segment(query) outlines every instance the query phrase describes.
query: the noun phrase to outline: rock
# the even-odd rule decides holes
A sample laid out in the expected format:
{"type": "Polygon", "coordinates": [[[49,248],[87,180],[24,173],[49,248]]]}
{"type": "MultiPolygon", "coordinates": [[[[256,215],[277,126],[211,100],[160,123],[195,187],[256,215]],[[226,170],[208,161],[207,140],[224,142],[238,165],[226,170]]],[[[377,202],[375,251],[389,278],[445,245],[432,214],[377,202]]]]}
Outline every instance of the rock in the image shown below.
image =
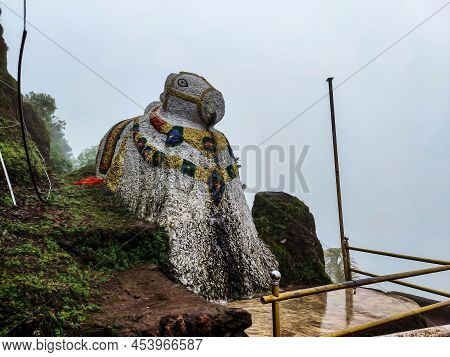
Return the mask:
{"type": "Polygon", "coordinates": [[[351,337],[366,337],[381,336],[389,334],[419,329],[426,328],[427,326],[425,319],[420,315],[414,315],[401,320],[396,321],[388,323],[387,324],[371,328],[364,331],[352,333],[347,336],[351,337]]]}
{"type": "MultiPolygon", "coordinates": [[[[3,37],[3,28],[0,23],[0,129],[0,148],[13,186],[27,187],[29,184],[29,174],[27,165],[25,159],[25,153],[23,147],[21,128],[18,119],[18,111],[17,82],[9,73],[7,67],[7,52],[8,48],[3,37]]],[[[35,112],[30,104],[24,102],[23,106],[24,118],[26,126],[31,138],[28,142],[28,149],[34,166],[36,179],[39,180],[44,178],[42,162],[36,149],[38,149],[46,161],[49,162],[49,152],[50,142],[48,132],[44,122],[40,116],[35,112]]],[[[0,183],[3,187],[4,174],[0,174],[0,183]]],[[[20,200],[20,196],[15,198],[20,200]]]]}
{"type": "Polygon", "coordinates": [[[146,109],[143,115],[117,123],[105,136],[100,143],[97,159],[97,176],[104,178],[109,189],[121,197],[130,210],[138,216],[165,229],[169,236],[169,268],[167,272],[174,279],[210,300],[241,299],[270,288],[270,271],[277,267],[277,262],[270,251],[258,237],[243,191],[236,160],[226,137],[213,127],[224,117],[225,106],[222,94],[202,77],[191,73],[182,72],[168,76],[160,102],[153,102],[146,109]]]}
{"type": "Polygon", "coordinates": [[[324,269],[324,256],[322,247],[316,233],[314,218],[305,204],[297,198],[282,192],[260,192],[256,194],[252,210],[253,219],[260,238],[267,244],[279,262],[279,269],[282,275],[281,285],[317,285],[330,283],[330,280],[324,269]]]}
{"type": "Polygon", "coordinates": [[[393,334],[385,335],[382,337],[450,337],[450,325],[445,325],[443,326],[438,326],[408,331],[395,333],[393,334]]]}
{"type": "MultiPolygon", "coordinates": [[[[421,315],[425,320],[428,326],[433,327],[431,326],[450,325],[450,306],[449,306],[421,313],[421,315]]],[[[414,301],[421,307],[423,307],[438,303],[439,301],[407,293],[403,292],[395,291],[391,291],[387,294],[394,295],[404,297],[414,301]]]]}
{"type": "Polygon", "coordinates": [[[147,264],[140,264],[129,270],[117,273],[113,279],[102,287],[102,297],[99,303],[102,312],[92,315],[88,321],[83,324],[79,332],[80,336],[169,336],[173,337],[190,336],[245,336],[244,330],[252,325],[251,316],[247,311],[211,303],[182,286],[171,281],[154,266],[147,264]]]}

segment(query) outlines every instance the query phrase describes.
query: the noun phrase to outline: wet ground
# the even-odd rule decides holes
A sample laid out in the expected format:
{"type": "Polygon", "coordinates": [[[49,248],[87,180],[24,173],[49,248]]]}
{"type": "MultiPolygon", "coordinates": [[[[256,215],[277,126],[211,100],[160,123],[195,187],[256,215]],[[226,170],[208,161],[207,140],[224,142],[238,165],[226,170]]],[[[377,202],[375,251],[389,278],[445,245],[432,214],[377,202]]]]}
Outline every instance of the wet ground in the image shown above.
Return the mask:
{"type": "Polygon", "coordinates": [[[97,303],[101,310],[94,314],[84,323],[80,332],[80,336],[241,336],[246,328],[251,325],[251,317],[249,313],[241,309],[232,309],[222,305],[211,303],[182,286],[171,281],[160,271],[156,265],[141,263],[127,270],[115,273],[113,277],[101,287],[100,299],[97,303]]]}
{"type": "MultiPolygon", "coordinates": [[[[365,288],[358,288],[355,295],[353,289],[342,290],[280,302],[281,336],[319,336],[331,332],[355,326],[419,308],[417,303],[405,297],[387,294],[379,291],[365,288]]],[[[272,336],[271,304],[262,305],[258,299],[250,299],[252,300],[235,301],[227,304],[227,306],[243,308],[251,313],[253,325],[245,331],[250,336],[272,336]]]]}

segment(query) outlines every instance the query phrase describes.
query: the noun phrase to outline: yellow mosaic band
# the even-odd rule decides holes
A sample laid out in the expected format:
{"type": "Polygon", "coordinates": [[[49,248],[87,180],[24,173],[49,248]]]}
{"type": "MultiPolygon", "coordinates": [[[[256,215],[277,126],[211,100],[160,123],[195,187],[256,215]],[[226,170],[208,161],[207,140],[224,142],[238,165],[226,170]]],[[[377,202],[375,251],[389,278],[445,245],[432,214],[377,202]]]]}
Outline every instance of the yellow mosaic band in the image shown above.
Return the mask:
{"type": "Polygon", "coordinates": [[[99,168],[100,174],[106,174],[110,168],[115,150],[116,150],[116,146],[120,138],[123,131],[128,124],[132,121],[140,117],[129,118],[118,123],[111,129],[106,138],[102,154],[100,158],[99,168]]]}
{"type": "Polygon", "coordinates": [[[128,138],[127,134],[122,140],[119,150],[105,178],[106,185],[112,192],[116,192],[118,186],[123,172],[123,166],[125,153],[126,145],[128,138]]]}
{"type": "Polygon", "coordinates": [[[143,136],[139,131],[139,118],[135,118],[133,130],[131,134],[140,154],[146,162],[155,166],[159,166],[163,168],[172,169],[183,172],[183,165],[190,167],[193,174],[184,172],[186,174],[202,182],[207,183],[214,171],[218,172],[225,182],[228,182],[239,176],[239,172],[237,164],[233,163],[224,168],[215,166],[209,167],[204,167],[196,165],[178,156],[165,154],[159,150],[145,138],[143,136]],[[157,163],[155,165],[155,159],[158,159],[157,163]]]}
{"type": "Polygon", "coordinates": [[[180,127],[172,125],[159,117],[156,113],[157,108],[150,114],[150,122],[154,129],[160,133],[169,136],[172,130],[177,129],[182,130],[182,140],[197,150],[201,152],[209,158],[213,157],[216,152],[220,152],[223,150],[228,149],[229,144],[224,134],[217,131],[210,131],[185,127],[180,127]],[[205,147],[205,140],[209,139],[215,143],[215,151],[207,150],[205,147]]]}

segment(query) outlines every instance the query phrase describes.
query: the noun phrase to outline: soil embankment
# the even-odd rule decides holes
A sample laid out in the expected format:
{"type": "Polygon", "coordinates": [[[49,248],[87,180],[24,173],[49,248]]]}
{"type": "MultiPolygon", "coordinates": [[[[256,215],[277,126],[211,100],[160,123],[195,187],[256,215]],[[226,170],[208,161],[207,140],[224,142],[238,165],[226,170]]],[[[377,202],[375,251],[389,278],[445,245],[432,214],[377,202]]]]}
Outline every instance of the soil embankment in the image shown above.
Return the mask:
{"type": "Polygon", "coordinates": [[[225,336],[243,336],[245,329],[251,326],[251,314],[241,309],[228,308],[222,305],[210,303],[198,295],[171,281],[163,274],[159,270],[157,266],[144,263],[125,271],[117,273],[110,281],[103,286],[98,303],[101,312],[95,314],[85,323],[81,327],[80,333],[84,336],[225,336]]]}

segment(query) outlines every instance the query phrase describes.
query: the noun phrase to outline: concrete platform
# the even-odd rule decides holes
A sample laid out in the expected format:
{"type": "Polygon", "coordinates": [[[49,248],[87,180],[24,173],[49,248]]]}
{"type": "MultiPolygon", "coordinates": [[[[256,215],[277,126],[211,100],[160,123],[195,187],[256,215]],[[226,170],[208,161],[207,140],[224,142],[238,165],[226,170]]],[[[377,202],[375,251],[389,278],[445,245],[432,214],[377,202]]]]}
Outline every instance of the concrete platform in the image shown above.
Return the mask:
{"type": "MultiPolygon", "coordinates": [[[[281,336],[318,336],[335,331],[355,326],[419,308],[417,303],[405,297],[391,295],[375,290],[364,288],[357,288],[355,295],[353,289],[335,291],[323,294],[284,301],[280,303],[281,336]]],[[[229,302],[226,306],[243,308],[251,313],[253,325],[245,331],[250,336],[272,336],[271,304],[262,305],[258,299],[229,302]]]]}

